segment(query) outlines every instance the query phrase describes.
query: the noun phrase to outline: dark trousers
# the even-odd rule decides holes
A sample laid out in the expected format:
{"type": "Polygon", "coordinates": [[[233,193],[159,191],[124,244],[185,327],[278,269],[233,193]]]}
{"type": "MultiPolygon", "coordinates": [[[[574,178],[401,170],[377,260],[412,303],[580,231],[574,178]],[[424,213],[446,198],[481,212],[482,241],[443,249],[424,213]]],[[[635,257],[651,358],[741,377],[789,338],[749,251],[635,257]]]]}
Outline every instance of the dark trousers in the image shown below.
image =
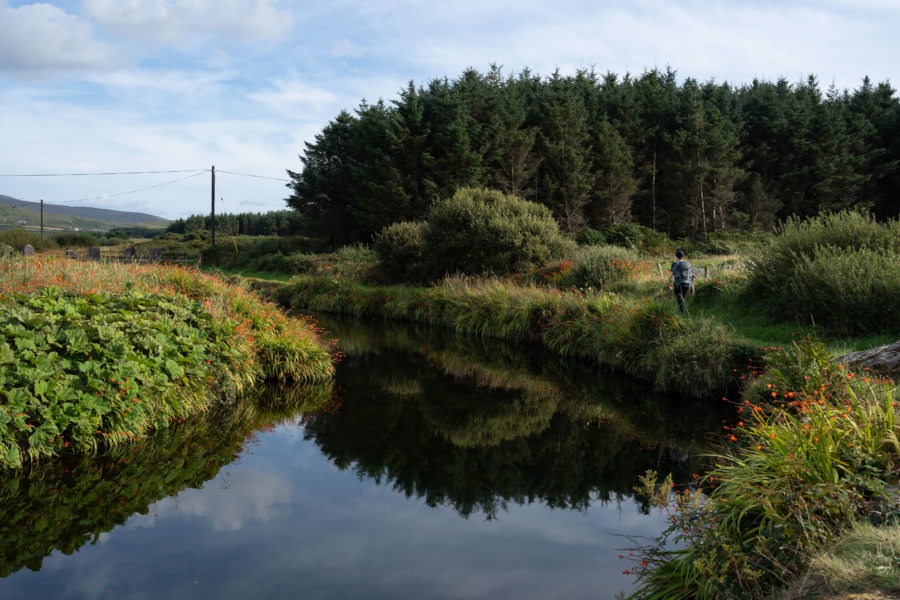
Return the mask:
{"type": "Polygon", "coordinates": [[[687,283],[675,285],[673,288],[678,305],[678,308],[681,313],[685,313],[686,311],[685,300],[684,302],[685,296],[691,291],[691,285],[687,283]]]}

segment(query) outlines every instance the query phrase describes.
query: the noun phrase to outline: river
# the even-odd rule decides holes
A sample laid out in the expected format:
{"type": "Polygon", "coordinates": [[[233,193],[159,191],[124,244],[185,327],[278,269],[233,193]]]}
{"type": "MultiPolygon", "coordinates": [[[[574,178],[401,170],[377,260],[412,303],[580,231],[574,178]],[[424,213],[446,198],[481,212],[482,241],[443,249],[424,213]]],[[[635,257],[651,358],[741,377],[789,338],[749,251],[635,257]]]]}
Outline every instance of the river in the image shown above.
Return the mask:
{"type": "Polygon", "coordinates": [[[674,474],[677,481],[687,482],[703,467],[698,456],[709,449],[708,432],[720,429],[724,408],[657,395],[639,383],[508,344],[458,339],[426,329],[353,321],[322,321],[344,353],[333,382],[326,385],[266,389],[257,399],[174,425],[139,443],[95,456],[76,456],[0,477],[2,545],[0,553],[0,599],[17,599],[344,598],[607,599],[634,586],[626,556],[635,538],[656,536],[666,525],[665,517],[634,496],[633,488],[647,468],[674,474]]]}

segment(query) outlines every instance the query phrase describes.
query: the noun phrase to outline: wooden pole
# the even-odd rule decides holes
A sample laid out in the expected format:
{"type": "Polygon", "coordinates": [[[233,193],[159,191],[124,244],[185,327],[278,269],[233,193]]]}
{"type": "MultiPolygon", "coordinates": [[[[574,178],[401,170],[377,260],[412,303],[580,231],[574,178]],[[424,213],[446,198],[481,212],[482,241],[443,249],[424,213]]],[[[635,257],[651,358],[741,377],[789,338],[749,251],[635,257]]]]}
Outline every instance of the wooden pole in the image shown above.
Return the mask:
{"type": "Polygon", "coordinates": [[[40,226],[41,240],[43,243],[44,235],[44,213],[43,209],[44,201],[45,200],[41,199],[40,204],[40,226]]]}
{"type": "Polygon", "coordinates": [[[215,169],[214,164],[211,168],[211,242],[214,247],[215,245],[215,177],[215,169]]]}

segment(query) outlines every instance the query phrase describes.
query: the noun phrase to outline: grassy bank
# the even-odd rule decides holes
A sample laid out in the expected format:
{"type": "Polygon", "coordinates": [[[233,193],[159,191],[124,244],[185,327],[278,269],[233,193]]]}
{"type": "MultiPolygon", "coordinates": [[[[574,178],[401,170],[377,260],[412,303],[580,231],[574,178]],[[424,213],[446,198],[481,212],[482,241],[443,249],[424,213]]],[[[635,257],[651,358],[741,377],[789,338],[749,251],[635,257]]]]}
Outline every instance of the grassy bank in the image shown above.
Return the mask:
{"type": "Polygon", "coordinates": [[[750,358],[759,351],[741,340],[730,328],[705,319],[696,318],[689,325],[675,314],[671,303],[587,290],[562,290],[492,278],[449,278],[429,287],[367,285],[354,280],[318,275],[300,275],[287,283],[257,282],[255,286],[283,305],[298,309],[434,324],[464,335],[537,342],[561,356],[585,358],[639,377],[650,379],[658,389],[690,396],[703,396],[724,388],[735,379],[735,371],[746,369],[750,358]]]}
{"type": "Polygon", "coordinates": [[[17,258],[0,262],[0,441],[0,467],[16,467],[29,460],[115,444],[145,435],[148,431],[206,409],[219,400],[235,398],[261,380],[317,381],[331,376],[332,356],[310,322],[289,318],[248,291],[213,276],[175,267],[104,265],[74,261],[17,258]]]}
{"type": "MultiPolygon", "coordinates": [[[[766,357],[768,368],[744,393],[738,409],[743,420],[726,433],[730,444],[716,458],[717,466],[690,488],[675,490],[669,478],[660,484],[650,472],[639,489],[670,515],[671,526],[654,545],[635,550],[639,590],[631,597],[645,599],[712,598],[771,598],[781,590],[793,589],[807,580],[807,569],[841,553],[837,541],[855,535],[867,525],[896,525],[900,516],[900,431],[894,382],[879,379],[865,372],[856,373],[834,363],[821,345],[807,340],[786,351],[771,348],[766,357]]],[[[876,578],[854,584],[865,589],[884,589],[876,578]]],[[[896,573],[896,563],[889,566],[896,573]]]]}

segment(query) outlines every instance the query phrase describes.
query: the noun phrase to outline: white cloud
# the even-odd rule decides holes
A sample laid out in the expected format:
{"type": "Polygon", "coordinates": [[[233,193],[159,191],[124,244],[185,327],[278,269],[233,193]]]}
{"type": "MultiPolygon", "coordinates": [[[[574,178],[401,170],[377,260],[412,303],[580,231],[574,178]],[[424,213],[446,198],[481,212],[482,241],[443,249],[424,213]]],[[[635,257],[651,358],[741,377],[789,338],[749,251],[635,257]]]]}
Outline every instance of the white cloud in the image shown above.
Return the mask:
{"type": "Polygon", "coordinates": [[[218,71],[184,70],[169,69],[161,70],[129,69],[91,75],[86,79],[126,94],[139,94],[147,98],[148,103],[171,105],[171,101],[174,96],[181,101],[187,100],[203,102],[208,108],[209,98],[222,98],[229,87],[228,81],[234,76],[229,70],[218,71]]]}
{"type": "Polygon", "coordinates": [[[89,23],[52,5],[39,3],[10,8],[4,1],[0,6],[0,70],[22,78],[37,79],[47,74],[65,71],[76,71],[111,68],[119,62],[112,47],[94,39],[94,33],[89,23]]]}
{"type": "Polygon", "coordinates": [[[268,89],[248,94],[249,98],[263,105],[271,111],[294,118],[315,119],[319,120],[333,118],[333,108],[338,99],[334,93],[302,82],[298,75],[294,74],[290,78],[273,81],[268,89]]]}
{"type": "Polygon", "coordinates": [[[165,43],[179,44],[191,41],[199,36],[212,36],[225,41],[256,42],[281,39],[293,26],[293,17],[291,11],[277,8],[271,0],[84,0],[84,12],[106,29],[121,35],[165,43]]]}
{"type": "Polygon", "coordinates": [[[358,46],[347,39],[342,39],[334,42],[331,47],[330,55],[334,58],[344,58],[348,57],[353,58],[360,58],[364,53],[361,47],[358,46]]]}

